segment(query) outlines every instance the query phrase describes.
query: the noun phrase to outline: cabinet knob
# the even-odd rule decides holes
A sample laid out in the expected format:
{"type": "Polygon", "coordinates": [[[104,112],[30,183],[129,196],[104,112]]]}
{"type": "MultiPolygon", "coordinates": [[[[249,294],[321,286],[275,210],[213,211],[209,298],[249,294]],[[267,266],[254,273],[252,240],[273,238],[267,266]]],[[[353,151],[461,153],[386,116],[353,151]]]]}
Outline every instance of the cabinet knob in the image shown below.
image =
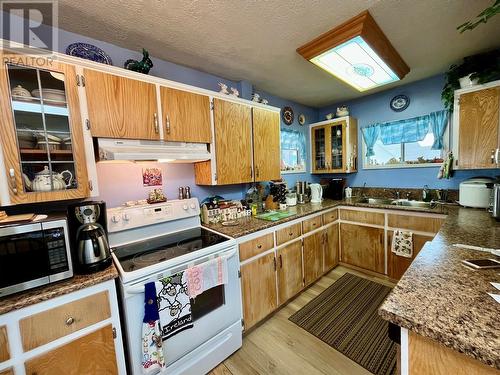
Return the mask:
{"type": "Polygon", "coordinates": [[[262,248],[262,245],[258,245],[257,248],[260,249],[262,248]]]}
{"type": "Polygon", "coordinates": [[[76,320],[72,317],[68,317],[70,318],[67,318],[65,324],[66,322],[67,327],[68,326],[72,325],[75,321],[76,320]]]}
{"type": "Polygon", "coordinates": [[[290,231],[289,236],[293,236],[293,232],[291,232],[290,231]]]}

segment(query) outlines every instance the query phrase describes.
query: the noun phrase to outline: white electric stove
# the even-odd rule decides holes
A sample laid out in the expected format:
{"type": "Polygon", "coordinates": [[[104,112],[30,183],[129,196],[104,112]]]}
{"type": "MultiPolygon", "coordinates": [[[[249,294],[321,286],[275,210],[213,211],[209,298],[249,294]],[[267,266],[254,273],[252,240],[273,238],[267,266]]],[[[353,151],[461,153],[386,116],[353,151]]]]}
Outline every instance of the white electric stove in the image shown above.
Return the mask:
{"type": "Polygon", "coordinates": [[[201,294],[191,301],[193,328],[183,331],[163,342],[163,348],[167,364],[165,374],[205,374],[235,351],[242,346],[241,320],[242,316],[239,271],[239,258],[235,240],[212,231],[201,226],[199,204],[196,198],[176,200],[158,204],[113,208],[107,210],[109,240],[114,262],[120,274],[121,301],[124,318],[124,330],[126,338],[129,373],[136,375],[142,374],[141,364],[142,322],[144,314],[144,285],[187,269],[191,266],[203,263],[217,256],[228,257],[228,283],[208,290],[201,294]]]}

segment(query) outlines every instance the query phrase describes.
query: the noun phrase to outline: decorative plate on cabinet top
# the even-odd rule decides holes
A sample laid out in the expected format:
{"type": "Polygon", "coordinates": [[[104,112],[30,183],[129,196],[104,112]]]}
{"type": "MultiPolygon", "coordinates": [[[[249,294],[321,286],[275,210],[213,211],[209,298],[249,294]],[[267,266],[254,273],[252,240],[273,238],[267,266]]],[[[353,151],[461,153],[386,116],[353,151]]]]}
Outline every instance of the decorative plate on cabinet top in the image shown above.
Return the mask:
{"type": "Polygon", "coordinates": [[[390,108],[394,111],[399,112],[403,111],[408,107],[410,103],[410,99],[408,96],[404,95],[398,95],[394,97],[393,97],[390,102],[390,108]]]}
{"type": "Polygon", "coordinates": [[[97,62],[105,64],[112,65],[111,57],[98,47],[87,43],[80,42],[76,42],[69,45],[66,49],[66,54],[73,56],[78,57],[97,62]]]}
{"type": "Polygon", "coordinates": [[[286,125],[290,125],[293,123],[294,117],[294,113],[292,108],[288,106],[285,106],[282,111],[282,118],[284,122],[286,125]]]}
{"type": "Polygon", "coordinates": [[[300,114],[298,117],[298,121],[301,126],[305,124],[306,118],[304,114],[300,114]]]}

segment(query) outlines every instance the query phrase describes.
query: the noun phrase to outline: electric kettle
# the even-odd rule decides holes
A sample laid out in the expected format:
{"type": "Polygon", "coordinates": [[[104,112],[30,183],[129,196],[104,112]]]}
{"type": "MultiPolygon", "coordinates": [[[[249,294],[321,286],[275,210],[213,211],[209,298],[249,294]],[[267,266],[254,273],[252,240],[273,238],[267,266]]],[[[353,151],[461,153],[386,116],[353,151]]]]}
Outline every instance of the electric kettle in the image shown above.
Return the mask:
{"type": "Polygon", "coordinates": [[[323,190],[321,185],[317,183],[312,183],[314,184],[310,184],[309,186],[311,193],[311,201],[309,201],[313,204],[321,203],[322,200],[323,190]]]}

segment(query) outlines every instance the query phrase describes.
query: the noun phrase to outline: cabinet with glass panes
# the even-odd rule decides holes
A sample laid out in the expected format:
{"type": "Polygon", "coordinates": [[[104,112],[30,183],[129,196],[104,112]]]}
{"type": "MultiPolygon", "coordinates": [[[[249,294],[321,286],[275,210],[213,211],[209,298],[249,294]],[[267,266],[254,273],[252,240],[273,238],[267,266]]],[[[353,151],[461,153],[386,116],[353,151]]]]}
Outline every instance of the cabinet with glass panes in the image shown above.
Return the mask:
{"type": "Polygon", "coordinates": [[[351,173],[357,171],[357,120],[351,117],[344,117],[325,121],[319,123],[311,124],[312,173],[351,173]]]}
{"type": "Polygon", "coordinates": [[[19,57],[4,60],[0,83],[2,94],[2,108],[9,110],[2,114],[3,121],[1,125],[2,145],[7,176],[9,180],[11,203],[21,203],[80,198],[88,196],[88,181],[86,172],[82,130],[74,67],[44,58],[31,59],[19,57]]]}

